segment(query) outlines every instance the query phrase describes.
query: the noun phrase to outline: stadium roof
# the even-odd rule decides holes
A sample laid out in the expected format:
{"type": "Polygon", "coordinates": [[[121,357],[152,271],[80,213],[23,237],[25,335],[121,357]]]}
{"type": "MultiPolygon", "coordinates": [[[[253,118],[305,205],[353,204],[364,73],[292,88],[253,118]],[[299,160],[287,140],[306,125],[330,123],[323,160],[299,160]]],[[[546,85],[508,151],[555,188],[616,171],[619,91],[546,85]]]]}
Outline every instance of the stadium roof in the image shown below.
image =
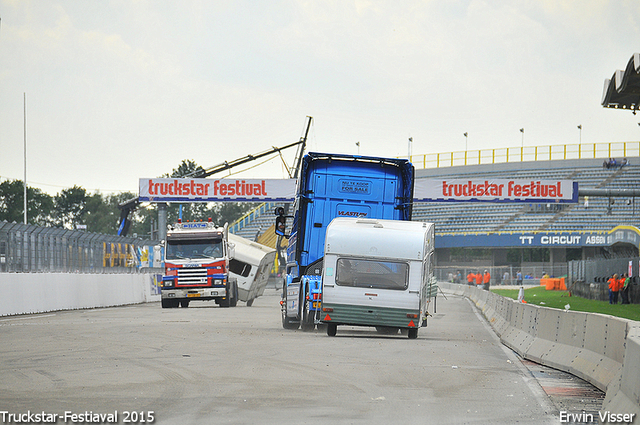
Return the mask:
{"type": "Polygon", "coordinates": [[[602,102],[603,106],[609,108],[616,108],[633,110],[634,114],[636,110],[640,109],[640,53],[634,53],[624,70],[616,70],[611,78],[605,80],[602,102]]]}

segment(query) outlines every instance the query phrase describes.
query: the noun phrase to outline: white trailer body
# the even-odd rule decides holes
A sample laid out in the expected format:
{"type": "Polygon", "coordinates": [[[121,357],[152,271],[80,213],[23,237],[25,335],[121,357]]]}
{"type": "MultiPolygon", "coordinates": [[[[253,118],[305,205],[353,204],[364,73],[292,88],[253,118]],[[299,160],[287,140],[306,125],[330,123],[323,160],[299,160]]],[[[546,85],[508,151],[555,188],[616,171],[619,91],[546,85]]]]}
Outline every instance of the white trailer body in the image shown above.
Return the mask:
{"type": "Polygon", "coordinates": [[[425,326],[431,297],[435,296],[436,285],[433,277],[434,227],[432,223],[379,219],[335,218],[327,228],[324,257],[321,320],[328,325],[327,334],[334,337],[338,325],[373,326],[382,329],[408,329],[409,338],[417,338],[418,327],[425,326]]]}
{"type": "Polygon", "coordinates": [[[275,260],[277,250],[230,233],[229,235],[229,243],[234,245],[234,254],[229,263],[229,274],[237,280],[239,300],[246,302],[247,306],[251,306],[255,298],[262,295],[268,282],[269,276],[275,260]]]}

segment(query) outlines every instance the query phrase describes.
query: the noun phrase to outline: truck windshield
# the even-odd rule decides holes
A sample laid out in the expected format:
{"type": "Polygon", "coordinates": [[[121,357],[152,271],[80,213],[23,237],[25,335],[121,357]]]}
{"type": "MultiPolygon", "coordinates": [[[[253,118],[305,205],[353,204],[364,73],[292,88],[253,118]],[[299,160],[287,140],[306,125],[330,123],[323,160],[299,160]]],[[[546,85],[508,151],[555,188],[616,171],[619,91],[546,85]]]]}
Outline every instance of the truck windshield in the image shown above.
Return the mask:
{"type": "Polygon", "coordinates": [[[408,286],[408,264],[403,262],[389,261],[380,261],[350,258],[341,258],[337,260],[336,277],[336,283],[340,286],[349,286],[369,288],[401,290],[405,290],[408,286]]]}
{"type": "Polygon", "coordinates": [[[223,256],[222,245],[221,240],[205,240],[201,239],[192,241],[181,239],[183,240],[172,240],[168,239],[167,243],[165,256],[166,260],[186,259],[209,258],[218,258],[223,256]]]}

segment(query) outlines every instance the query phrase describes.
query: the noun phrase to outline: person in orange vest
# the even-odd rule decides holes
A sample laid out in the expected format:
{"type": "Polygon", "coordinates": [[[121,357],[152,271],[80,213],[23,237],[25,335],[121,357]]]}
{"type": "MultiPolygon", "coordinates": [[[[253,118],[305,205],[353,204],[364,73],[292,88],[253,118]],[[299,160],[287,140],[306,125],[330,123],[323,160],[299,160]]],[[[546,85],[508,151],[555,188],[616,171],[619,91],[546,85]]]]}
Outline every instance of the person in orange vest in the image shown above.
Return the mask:
{"type": "Polygon", "coordinates": [[[617,304],[618,296],[618,276],[619,275],[615,274],[608,280],[609,294],[609,303],[612,304],[617,304]]]}
{"type": "Polygon", "coordinates": [[[485,290],[489,290],[490,286],[490,282],[491,276],[488,270],[485,270],[483,277],[483,289],[485,290]]]}
{"type": "Polygon", "coordinates": [[[479,270],[478,273],[475,275],[476,285],[481,285],[482,283],[482,279],[483,277],[481,272],[479,270]]]}
{"type": "Polygon", "coordinates": [[[488,270],[485,270],[483,278],[483,283],[486,285],[490,283],[490,280],[491,276],[488,270]]]}
{"type": "Polygon", "coordinates": [[[623,290],[626,278],[626,274],[622,273],[620,276],[620,278],[618,280],[617,290],[622,302],[622,296],[621,294],[623,290]]]}
{"type": "Polygon", "coordinates": [[[470,270],[467,276],[468,285],[473,287],[475,279],[475,274],[471,271],[470,270]]]}

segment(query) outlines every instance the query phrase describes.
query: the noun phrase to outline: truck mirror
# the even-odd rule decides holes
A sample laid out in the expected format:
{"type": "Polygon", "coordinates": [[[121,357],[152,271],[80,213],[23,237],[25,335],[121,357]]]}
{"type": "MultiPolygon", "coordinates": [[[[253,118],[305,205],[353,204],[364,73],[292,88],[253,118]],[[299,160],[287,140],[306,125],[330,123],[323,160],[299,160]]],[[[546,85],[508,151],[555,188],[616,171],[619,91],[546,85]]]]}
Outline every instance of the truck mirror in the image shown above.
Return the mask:
{"type": "Polygon", "coordinates": [[[275,227],[275,231],[276,235],[287,237],[286,233],[285,235],[286,229],[286,218],[284,215],[280,215],[276,217],[275,227]]]}
{"type": "Polygon", "coordinates": [[[235,244],[231,243],[229,243],[228,246],[228,257],[231,258],[235,258],[235,244]]]}

